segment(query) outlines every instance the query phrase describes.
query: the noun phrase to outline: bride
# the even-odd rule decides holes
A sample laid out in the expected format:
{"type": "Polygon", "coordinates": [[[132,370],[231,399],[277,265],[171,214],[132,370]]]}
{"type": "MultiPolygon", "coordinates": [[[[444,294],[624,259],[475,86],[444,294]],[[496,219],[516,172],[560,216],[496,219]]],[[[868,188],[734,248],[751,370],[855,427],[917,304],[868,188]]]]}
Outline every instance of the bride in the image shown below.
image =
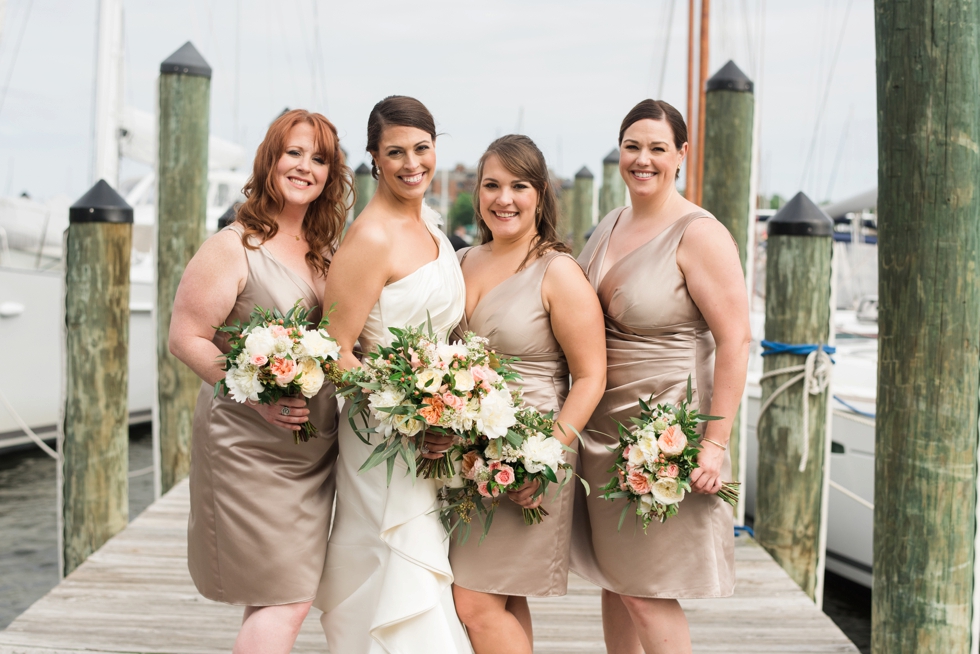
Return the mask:
{"type": "MultiPolygon", "coordinates": [[[[436,481],[407,477],[405,464],[399,461],[388,487],[385,465],[357,474],[378,441],[365,445],[352,430],[342,409],[340,424],[336,514],[315,606],[324,611],[321,620],[331,652],[342,654],[422,653],[451,654],[471,651],[455,612],[451,591],[453,578],[448,559],[448,541],[436,513],[436,481]]],[[[423,196],[435,172],[435,125],[431,114],[417,99],[393,95],[376,104],[369,117],[367,150],[373,158],[372,173],[379,180],[376,194],[350,228],[331,265],[324,294],[324,306],[336,305],[329,330],[342,348],[341,362],[345,369],[361,365],[352,352],[356,340],[364,353],[394,338],[387,328],[421,324],[430,319],[437,334],[447,334],[460,321],[464,306],[464,282],[452,246],[436,223],[438,216],[424,204],[423,196]]],[[[434,439],[425,441],[431,453],[447,448],[449,443],[434,439]]]]}

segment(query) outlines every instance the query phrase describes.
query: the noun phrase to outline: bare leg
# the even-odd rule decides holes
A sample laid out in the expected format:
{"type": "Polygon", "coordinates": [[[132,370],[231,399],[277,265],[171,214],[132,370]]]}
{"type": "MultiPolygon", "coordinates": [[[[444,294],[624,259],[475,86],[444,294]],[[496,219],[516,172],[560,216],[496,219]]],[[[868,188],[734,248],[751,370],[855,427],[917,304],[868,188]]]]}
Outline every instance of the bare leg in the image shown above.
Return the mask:
{"type": "Polygon", "coordinates": [[[626,596],[620,596],[621,601],[628,611],[640,641],[646,654],[691,654],[692,647],[687,619],[678,601],[674,599],[639,598],[626,596]]]}
{"type": "Polygon", "coordinates": [[[290,654],[303,622],[313,602],[303,602],[276,606],[258,607],[249,606],[245,608],[242,625],[234,645],[233,654],[290,654]]]}
{"type": "Polygon", "coordinates": [[[531,614],[526,597],[514,596],[510,596],[507,601],[506,608],[508,612],[512,613],[521,625],[533,650],[533,628],[531,614]]]}
{"type": "Polygon", "coordinates": [[[604,637],[608,654],[643,654],[643,649],[631,616],[620,595],[603,589],[602,594],[602,613],[604,637]]]}
{"type": "Polygon", "coordinates": [[[453,593],[457,614],[466,627],[472,645],[476,654],[532,654],[531,646],[522,624],[514,614],[507,610],[508,596],[497,595],[472,591],[453,585],[453,593]]]}

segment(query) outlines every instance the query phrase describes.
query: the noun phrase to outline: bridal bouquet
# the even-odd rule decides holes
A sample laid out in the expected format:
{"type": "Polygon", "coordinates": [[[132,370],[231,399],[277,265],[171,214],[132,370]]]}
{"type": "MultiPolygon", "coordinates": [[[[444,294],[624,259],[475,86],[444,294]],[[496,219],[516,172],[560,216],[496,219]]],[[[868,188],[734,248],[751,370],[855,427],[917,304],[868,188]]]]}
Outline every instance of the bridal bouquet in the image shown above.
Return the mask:
{"type": "MultiPolygon", "coordinates": [[[[697,458],[700,448],[696,426],[703,422],[722,418],[704,415],[688,408],[692,399],[691,382],[689,377],[686,400],[677,405],[659,404],[653,407],[642,400],[638,401],[641,409],[640,418],[632,418],[633,430],[620,425],[616,464],[610,471],[616,474],[603,488],[603,499],[612,500],[626,497],[627,503],[620,518],[619,528],[632,505],[636,505],[636,515],[641,519],[645,531],[655,518],[661,522],[678,513],[678,505],[691,489],[690,474],[698,467],[697,458]]],[[[717,494],[733,507],[738,503],[738,482],[725,482],[717,494]]]]}
{"type": "MultiPolygon", "coordinates": [[[[326,315],[315,328],[307,318],[309,311],[297,302],[284,316],[277,308],[271,310],[257,307],[252,311],[247,326],[238,321],[234,325],[221,327],[217,330],[229,334],[230,351],[223,355],[225,376],[215,384],[215,397],[222,390],[238,402],[252,401],[262,404],[273,404],[283,397],[314,397],[323,385],[331,361],[339,358],[340,348],[324,329],[329,323],[326,315]]],[[[294,435],[296,444],[316,436],[317,428],[307,420],[294,435]]]]}
{"type": "MultiPolygon", "coordinates": [[[[481,517],[484,527],[483,538],[488,532],[501,494],[522,487],[525,483],[537,481],[540,485],[534,497],[546,493],[549,483],[558,483],[557,470],[567,471],[556,492],[560,491],[573,473],[571,464],[565,462],[564,451],[574,451],[552,435],[555,425],[552,412],[544,416],[536,410],[525,406],[516,413],[516,421],[503,436],[493,437],[482,433],[475,438],[460,439],[453,454],[457,467],[456,473],[439,493],[444,503],[440,517],[448,533],[463,525],[457,536],[462,543],[467,539],[474,512],[481,517]]],[[[546,509],[539,507],[534,509],[523,509],[524,522],[528,525],[540,523],[547,514],[546,509]]]]}
{"type": "Polygon", "coordinates": [[[484,435],[490,438],[501,438],[516,422],[517,405],[506,383],[520,378],[489,349],[487,339],[468,332],[462,341],[450,343],[433,335],[430,324],[428,331],[420,327],[390,328],[396,339],[388,346],[380,346],[365,358],[362,368],[345,372],[337,393],[349,400],[348,418],[359,437],[367,444],[374,433],[381,434],[383,438],[362,466],[361,472],[386,462],[389,485],[396,457],[404,460],[411,476],[448,478],[454,474],[452,448],[439,460],[421,457],[425,432],[432,432],[468,441],[484,435]],[[368,415],[380,422],[376,427],[369,426],[368,415]],[[361,429],[354,424],[358,415],[364,424],[361,429]]]}

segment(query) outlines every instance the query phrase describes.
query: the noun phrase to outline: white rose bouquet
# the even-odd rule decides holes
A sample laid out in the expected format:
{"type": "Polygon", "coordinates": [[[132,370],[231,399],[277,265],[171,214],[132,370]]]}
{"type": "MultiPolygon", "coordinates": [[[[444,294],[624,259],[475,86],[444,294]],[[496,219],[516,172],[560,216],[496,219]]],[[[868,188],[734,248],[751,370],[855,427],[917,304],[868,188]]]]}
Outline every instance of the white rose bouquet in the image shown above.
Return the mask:
{"type": "MultiPolygon", "coordinates": [[[[536,410],[525,406],[516,413],[516,422],[501,436],[480,435],[476,438],[459,440],[454,449],[453,458],[457,465],[456,473],[439,493],[444,505],[441,511],[441,521],[449,534],[458,528],[457,537],[463,543],[468,537],[474,512],[480,516],[484,526],[483,537],[488,533],[501,494],[521,488],[527,482],[539,481],[539,487],[534,498],[546,493],[550,483],[558,483],[557,494],[573,474],[572,465],[565,461],[564,451],[573,451],[552,435],[555,425],[552,412],[544,416],[536,410]],[[564,470],[565,474],[559,483],[557,472],[564,470]]],[[[548,513],[544,508],[539,507],[534,509],[522,509],[525,525],[539,524],[548,513]]]]}
{"type": "Polygon", "coordinates": [[[482,434],[495,439],[504,436],[517,421],[515,399],[506,383],[520,378],[487,347],[488,340],[468,332],[461,342],[449,343],[418,326],[403,329],[390,328],[396,339],[388,346],[380,346],[364,358],[362,368],[346,371],[338,388],[338,395],[349,399],[348,419],[362,441],[369,443],[372,435],[380,434],[383,439],[362,466],[362,472],[386,462],[389,484],[397,456],[405,462],[412,477],[449,478],[454,472],[452,449],[439,459],[428,459],[421,456],[425,433],[429,431],[463,440],[473,440],[482,434]],[[369,424],[369,415],[380,422],[376,427],[369,424]],[[359,428],[354,422],[359,416],[364,426],[359,428]]]}
{"type": "MultiPolygon", "coordinates": [[[[225,376],[215,384],[215,395],[223,391],[241,404],[248,401],[264,404],[273,404],[283,397],[313,397],[319,392],[332,367],[330,362],[339,358],[340,349],[335,340],[330,337],[325,328],[329,323],[327,316],[315,327],[307,319],[310,311],[297,303],[284,315],[277,309],[256,308],[251,312],[249,323],[243,326],[240,321],[217,329],[229,335],[230,352],[223,355],[225,376]]],[[[295,434],[295,442],[306,441],[317,435],[317,428],[307,420],[295,434]]]]}
{"type": "MultiPolygon", "coordinates": [[[[636,504],[635,512],[645,531],[655,518],[662,522],[677,513],[679,504],[691,489],[690,478],[692,471],[698,467],[697,456],[701,448],[696,428],[699,423],[722,418],[702,414],[688,408],[692,400],[691,380],[689,376],[686,400],[675,406],[660,403],[652,408],[648,402],[639,399],[640,417],[631,419],[634,425],[632,430],[620,424],[616,464],[611,470],[615,475],[601,490],[603,499],[612,500],[623,498],[627,500],[619,521],[620,528],[631,507],[636,504]]],[[[738,482],[725,482],[717,494],[733,507],[738,502],[738,482]]]]}

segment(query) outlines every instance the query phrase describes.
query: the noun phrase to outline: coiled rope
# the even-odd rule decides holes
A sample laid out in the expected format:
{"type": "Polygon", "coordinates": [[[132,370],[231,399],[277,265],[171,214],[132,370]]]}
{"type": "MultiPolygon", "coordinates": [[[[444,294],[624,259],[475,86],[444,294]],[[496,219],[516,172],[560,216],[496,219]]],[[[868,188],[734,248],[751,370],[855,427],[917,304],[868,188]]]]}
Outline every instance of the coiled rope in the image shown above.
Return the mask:
{"type": "Polygon", "coordinates": [[[767,372],[760,377],[760,381],[781,375],[797,373],[777,388],[762,404],[758,419],[758,424],[775,399],[781,394],[798,382],[803,381],[804,386],[802,396],[802,453],[798,469],[801,473],[806,470],[809,451],[809,396],[822,394],[829,385],[830,366],[834,363],[830,356],[837,351],[834,347],[817,344],[789,344],[773,341],[763,340],[761,344],[763,348],[762,357],[778,354],[790,354],[807,357],[802,365],[785,367],[767,372]]]}

